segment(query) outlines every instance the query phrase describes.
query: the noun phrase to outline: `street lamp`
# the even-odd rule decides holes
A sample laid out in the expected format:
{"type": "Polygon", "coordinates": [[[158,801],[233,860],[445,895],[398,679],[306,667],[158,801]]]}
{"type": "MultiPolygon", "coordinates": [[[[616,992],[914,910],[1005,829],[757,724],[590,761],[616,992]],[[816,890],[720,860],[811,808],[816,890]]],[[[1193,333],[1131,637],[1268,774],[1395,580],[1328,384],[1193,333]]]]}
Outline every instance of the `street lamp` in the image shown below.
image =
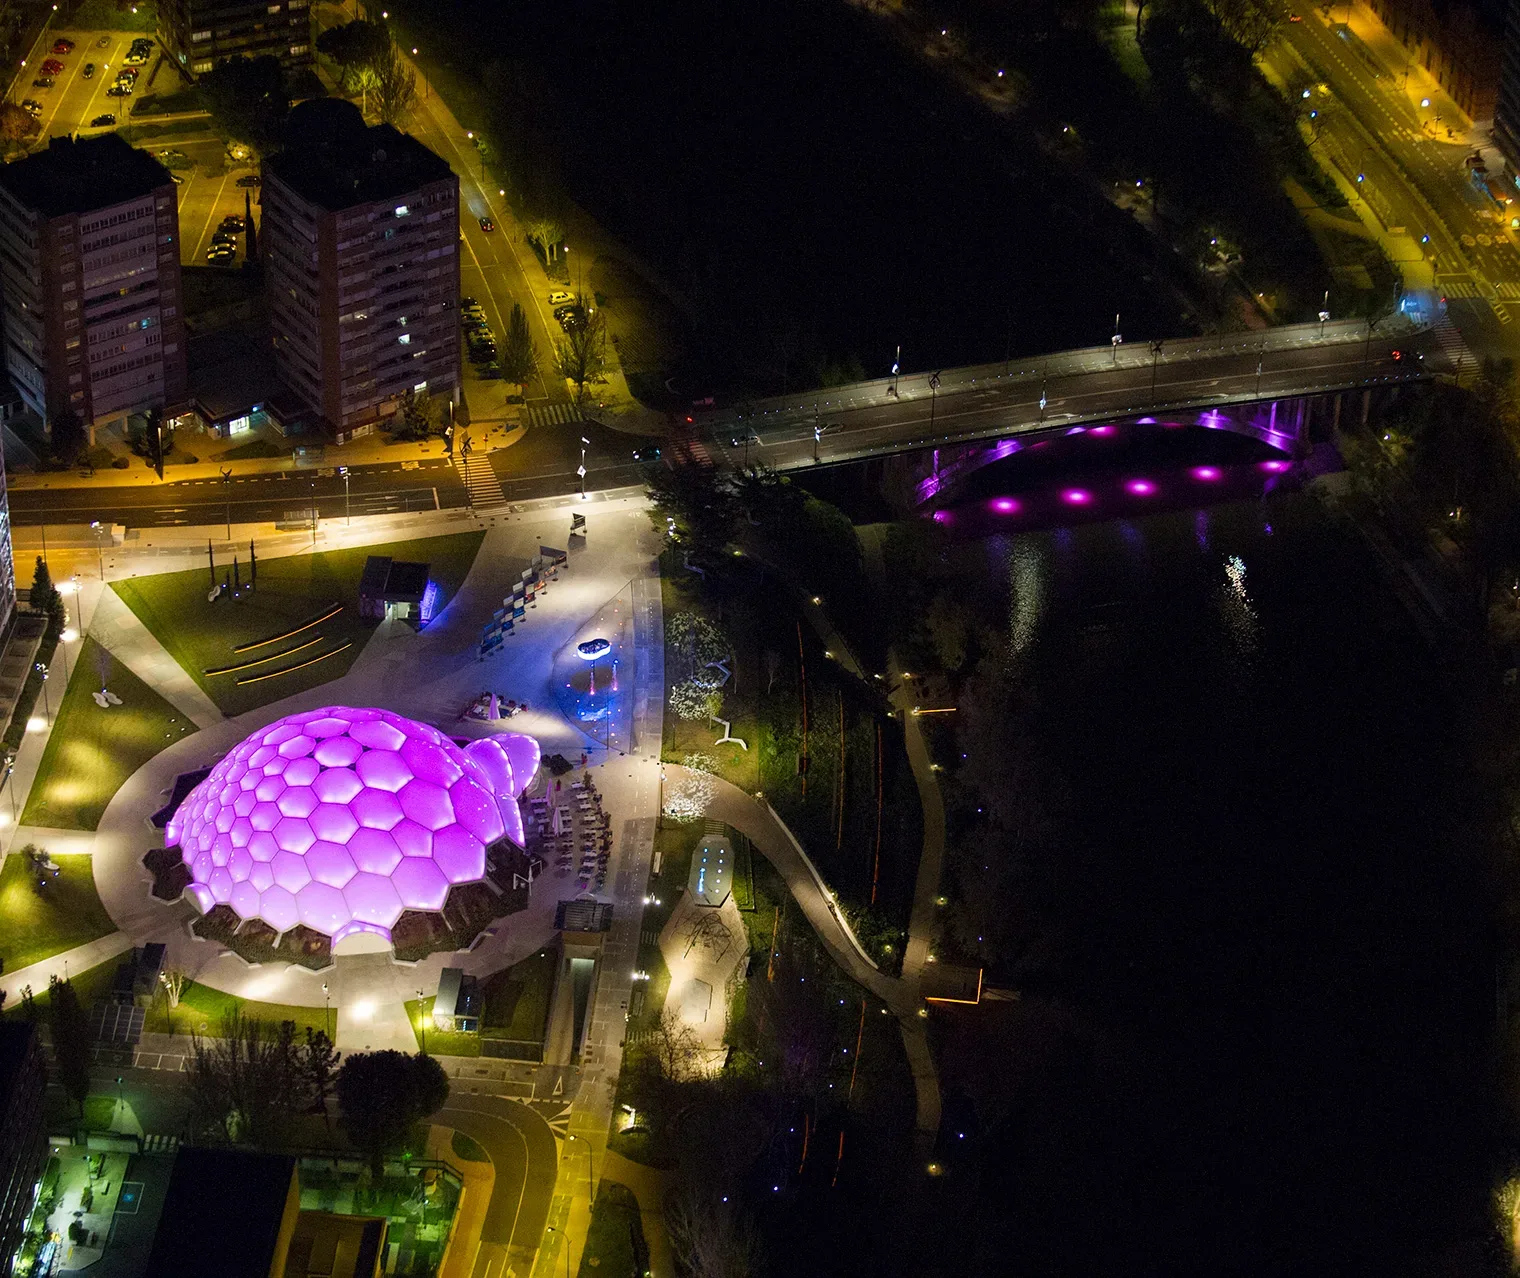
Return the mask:
{"type": "Polygon", "coordinates": [[[224,486],[224,495],[226,503],[226,518],[227,540],[231,542],[230,513],[230,497],[232,473],[231,467],[221,469],[221,475],[224,486]]]}
{"type": "Polygon", "coordinates": [[[314,550],[317,542],[318,514],[315,487],[315,478],[310,481],[311,489],[311,510],[312,544],[314,550]]]}
{"type": "Polygon", "coordinates": [[[328,983],[324,981],[322,984],[322,991],[324,995],[324,1022],[329,1040],[332,1040],[331,1014],[330,1009],[329,988],[328,983]]]}
{"type": "Polygon", "coordinates": [[[346,525],[351,525],[350,488],[350,471],[348,467],[344,466],[338,468],[345,485],[345,519],[346,525]]]}
{"type": "Polygon", "coordinates": [[[1114,324],[1114,331],[1111,341],[1113,353],[1113,363],[1116,368],[1117,365],[1117,355],[1119,347],[1123,340],[1120,331],[1120,313],[1116,313],[1114,324]]]}
{"type": "Polygon", "coordinates": [[[940,376],[939,371],[931,374],[928,380],[928,384],[931,391],[931,408],[930,431],[932,435],[934,425],[937,391],[940,385],[940,376]]]}
{"type": "Polygon", "coordinates": [[[91,522],[91,529],[97,545],[98,567],[100,579],[103,584],[103,544],[101,540],[103,530],[100,520],[91,522]]]}
{"type": "Polygon", "coordinates": [[[587,471],[586,464],[586,451],[590,441],[582,435],[581,440],[581,456],[578,471],[580,486],[580,496],[584,500],[586,496],[585,481],[587,471]]]}
{"type": "Polygon", "coordinates": [[[115,1080],[118,1090],[118,1104],[124,1116],[124,1096],[123,1087],[124,1081],[123,1076],[117,1076],[115,1080]]]}
{"type": "Polygon", "coordinates": [[[4,777],[5,783],[10,792],[13,814],[13,826],[19,823],[19,815],[12,777],[15,764],[15,757],[14,753],[8,753],[5,758],[5,768],[4,777]]]}
{"type": "Polygon", "coordinates": [[[416,993],[419,1005],[419,1024],[421,1035],[421,1046],[423,1055],[427,1055],[426,1032],[427,1013],[423,1005],[425,997],[423,989],[417,988],[416,993]]]}
{"type": "Polygon", "coordinates": [[[1153,400],[1155,394],[1159,356],[1162,352],[1164,344],[1164,339],[1155,339],[1150,344],[1152,359],[1152,374],[1150,388],[1150,395],[1153,400]]]}
{"type": "Polygon", "coordinates": [[[1318,314],[1320,326],[1320,340],[1324,340],[1325,325],[1330,317],[1330,313],[1328,307],[1328,289],[1326,289],[1323,296],[1322,307],[1318,314]]]}
{"type": "Polygon", "coordinates": [[[900,351],[901,353],[900,343],[895,348],[894,360],[891,369],[893,380],[893,384],[890,393],[895,398],[899,397],[900,351]]]}
{"type": "Polygon", "coordinates": [[[36,667],[41,673],[41,689],[44,701],[47,725],[51,726],[51,711],[46,689],[46,684],[49,672],[47,668],[40,662],[36,662],[36,667]]]}

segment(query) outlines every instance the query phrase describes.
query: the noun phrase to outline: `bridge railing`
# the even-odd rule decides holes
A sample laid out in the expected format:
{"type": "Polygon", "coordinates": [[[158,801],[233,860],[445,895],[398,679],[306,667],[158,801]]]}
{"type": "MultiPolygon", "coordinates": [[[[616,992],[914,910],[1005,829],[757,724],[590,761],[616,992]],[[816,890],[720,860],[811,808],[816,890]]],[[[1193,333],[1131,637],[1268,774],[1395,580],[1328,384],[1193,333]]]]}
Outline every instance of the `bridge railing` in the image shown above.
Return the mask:
{"type": "MultiPolygon", "coordinates": [[[[1030,358],[938,370],[926,370],[793,395],[751,400],[711,409],[695,407],[690,415],[699,431],[743,424],[752,430],[890,402],[961,393],[1020,379],[1050,380],[1116,369],[1136,369],[1188,362],[1221,354],[1282,351],[1306,346],[1344,344],[1365,341],[1369,332],[1366,320],[1350,319],[1279,326],[1259,331],[1164,339],[1155,351],[1149,341],[1062,351],[1030,358]]],[[[1375,336],[1386,337],[1396,331],[1387,324],[1377,326],[1375,336]]],[[[1403,319],[1404,331],[1416,331],[1420,326],[1403,319]]]]}

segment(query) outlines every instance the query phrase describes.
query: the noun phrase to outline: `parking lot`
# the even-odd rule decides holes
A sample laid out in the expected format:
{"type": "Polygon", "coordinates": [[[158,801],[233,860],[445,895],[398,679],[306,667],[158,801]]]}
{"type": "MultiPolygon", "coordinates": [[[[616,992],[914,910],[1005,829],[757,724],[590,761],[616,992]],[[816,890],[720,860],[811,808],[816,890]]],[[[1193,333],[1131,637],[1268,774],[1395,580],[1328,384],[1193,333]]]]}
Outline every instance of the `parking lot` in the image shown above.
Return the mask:
{"type": "MultiPolygon", "coordinates": [[[[59,38],[73,42],[74,48],[65,55],[49,51],[36,58],[20,81],[16,96],[39,102],[41,131],[33,149],[47,146],[49,137],[75,134],[94,136],[108,131],[129,129],[133,144],[161,158],[175,175],[178,186],[182,265],[205,265],[213,236],[225,216],[245,214],[245,189],[237,181],[257,174],[252,162],[240,163],[228,157],[224,143],[211,129],[209,123],[179,116],[167,119],[131,117],[131,105],[150,90],[148,80],[153,75],[152,92],[174,92],[184,84],[167,63],[154,75],[159,53],[155,43],[151,58],[141,66],[135,92],[124,97],[108,94],[124,64],[133,41],[140,33],[63,30],[51,33],[44,50],[59,38]],[[54,58],[64,68],[52,76],[52,88],[35,88],[33,80],[43,76],[42,62],[54,58]],[[117,118],[113,125],[96,126],[91,123],[107,113],[117,118]],[[94,65],[93,74],[85,76],[86,65],[94,65]]],[[[240,238],[233,257],[219,265],[233,268],[243,261],[243,245],[240,238]]],[[[256,211],[259,192],[255,186],[250,192],[256,211]]]]}

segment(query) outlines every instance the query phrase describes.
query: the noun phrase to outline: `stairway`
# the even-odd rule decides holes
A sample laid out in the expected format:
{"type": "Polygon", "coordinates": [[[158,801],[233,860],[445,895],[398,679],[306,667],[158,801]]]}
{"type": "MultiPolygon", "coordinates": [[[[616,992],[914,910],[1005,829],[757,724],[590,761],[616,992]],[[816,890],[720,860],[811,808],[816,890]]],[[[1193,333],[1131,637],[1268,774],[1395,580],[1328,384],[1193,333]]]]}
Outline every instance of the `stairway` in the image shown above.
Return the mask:
{"type": "Polygon", "coordinates": [[[506,505],[505,494],[484,450],[473,450],[467,454],[456,452],[453,462],[468,492],[470,504],[475,510],[485,510],[506,505]]]}

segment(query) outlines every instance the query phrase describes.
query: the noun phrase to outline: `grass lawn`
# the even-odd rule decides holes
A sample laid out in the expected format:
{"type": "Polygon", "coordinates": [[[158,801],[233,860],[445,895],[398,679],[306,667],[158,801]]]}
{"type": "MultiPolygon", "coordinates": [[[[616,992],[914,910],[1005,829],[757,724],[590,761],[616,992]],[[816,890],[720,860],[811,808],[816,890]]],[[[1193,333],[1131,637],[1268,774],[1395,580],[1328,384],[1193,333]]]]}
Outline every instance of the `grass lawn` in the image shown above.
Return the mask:
{"type": "Polygon", "coordinates": [[[83,1117],[80,1125],[91,1131],[108,1131],[111,1127],[117,1104],[117,1097],[113,1095],[89,1095],[85,1100],[83,1117]]]}
{"type": "Polygon", "coordinates": [[[157,23],[157,10],[154,0],[83,0],[67,24],[67,30],[117,30],[154,35],[157,23]]]}
{"type": "MultiPolygon", "coordinates": [[[[82,1007],[88,1009],[97,998],[109,992],[117,970],[123,960],[123,955],[77,973],[71,973],[70,982],[82,1007]]],[[[23,1018],[26,1013],[20,990],[7,985],[8,996],[2,1013],[6,1019],[23,1018]]],[[[46,986],[34,991],[35,1010],[41,1018],[45,1015],[49,997],[46,986]]]]}
{"type": "Polygon", "coordinates": [[[222,1016],[234,1006],[240,1006],[245,1017],[255,1018],[273,1027],[286,1019],[295,1023],[298,1037],[303,1037],[307,1027],[316,1030],[335,1030],[337,1016],[336,1009],[329,1014],[326,1009],[249,1001],[191,981],[185,983],[179,1005],[170,1015],[165,998],[157,998],[146,1015],[144,1027],[147,1032],[216,1036],[222,1016]]]}
{"type": "Polygon", "coordinates": [[[48,876],[46,889],[37,887],[24,857],[12,853],[0,871],[0,959],[8,973],[118,930],[96,895],[90,856],[81,854],[55,856],[60,872],[56,877],[48,876]]]}
{"type": "MultiPolygon", "coordinates": [[[[431,1017],[435,999],[431,996],[421,1000],[407,1000],[405,1004],[406,1011],[421,1051],[425,1042],[427,1053],[434,1055],[476,1057],[480,1056],[480,1039],[478,1034],[438,1031],[433,1025],[431,1017]]],[[[456,1153],[458,1137],[456,1132],[456,1153]]]]}
{"type": "MultiPolygon", "coordinates": [[[[112,584],[122,599],[226,715],[232,716],[335,679],[349,670],[373,630],[359,619],[357,589],[367,556],[374,554],[405,561],[427,561],[440,590],[440,609],[459,590],[485,534],[474,531],[426,539],[260,560],[257,570],[257,590],[235,601],[208,602],[209,576],[206,569],[134,578],[112,584]],[[342,612],[297,637],[239,657],[233,648],[277,636],[322,615],[334,603],[345,605],[342,612]],[[208,676],[205,671],[263,655],[280,653],[315,637],[321,642],[298,654],[235,674],[208,676]],[[337,655],[286,675],[240,686],[236,678],[283,670],[329,651],[337,655]]],[[[247,581],[247,565],[244,561],[242,579],[247,581]]]]}
{"type": "MultiPolygon", "coordinates": [[[[705,722],[690,722],[677,718],[666,701],[662,739],[662,759],[680,764],[688,754],[702,753],[718,761],[717,774],[750,793],[759,789],[760,724],[757,718],[754,693],[760,688],[762,657],[750,629],[730,624],[723,626],[734,646],[734,685],[740,689],[739,694],[725,689],[723,716],[731,720],[731,735],[747,742],[748,751],[734,744],[714,745],[722,730],[705,722]]],[[[700,596],[684,583],[697,580],[680,568],[672,570],[665,564],[661,579],[662,607],[667,623],[674,614],[687,611],[710,617],[710,610],[700,596]]],[[[675,658],[667,644],[667,674],[676,667],[675,658]]]]}
{"type": "Polygon", "coordinates": [[[489,1156],[483,1147],[471,1137],[464,1133],[456,1130],[452,1133],[451,1146],[454,1156],[464,1161],[489,1162],[489,1156]]]}
{"type": "Polygon", "coordinates": [[[110,799],[130,775],[162,749],[195,728],[190,721],[91,638],[85,638],[21,819],[23,824],[94,831],[110,799]],[[92,696],[103,685],[121,698],[122,705],[101,709],[92,696]]]}
{"type": "Polygon", "coordinates": [[[579,1272],[582,1278],[637,1278],[644,1273],[647,1255],[638,1203],[633,1191],[621,1184],[604,1180],[598,1188],[579,1272]]]}

